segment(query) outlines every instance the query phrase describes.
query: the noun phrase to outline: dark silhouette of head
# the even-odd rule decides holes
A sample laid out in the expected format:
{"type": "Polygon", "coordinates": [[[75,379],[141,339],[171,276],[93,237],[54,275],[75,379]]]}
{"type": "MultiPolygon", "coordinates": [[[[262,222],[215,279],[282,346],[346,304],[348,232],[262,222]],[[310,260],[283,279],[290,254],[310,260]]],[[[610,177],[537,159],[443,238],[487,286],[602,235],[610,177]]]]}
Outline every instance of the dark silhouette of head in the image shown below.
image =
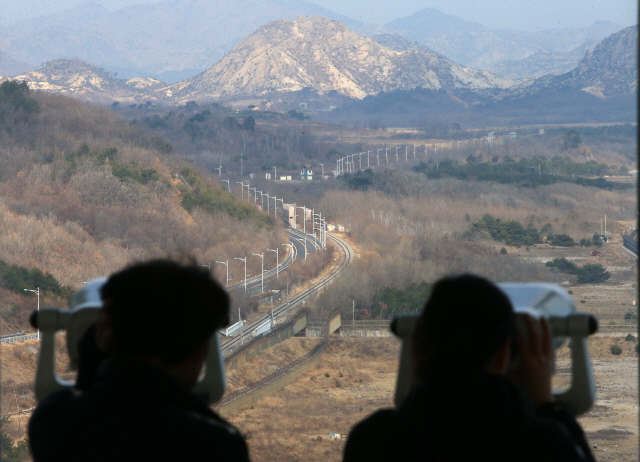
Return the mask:
{"type": "Polygon", "coordinates": [[[454,374],[458,371],[478,371],[485,368],[499,349],[511,338],[515,328],[515,314],[511,303],[507,297],[496,285],[481,277],[467,274],[455,277],[449,277],[442,279],[435,284],[431,295],[417,321],[412,340],[412,346],[416,369],[416,377],[423,380],[428,378],[429,374],[446,372],[454,374]]]}
{"type": "Polygon", "coordinates": [[[184,264],[169,260],[154,260],[130,266],[110,276],[100,292],[104,303],[103,310],[108,317],[112,334],[111,343],[114,355],[124,357],[158,358],[167,365],[181,362],[207,341],[215,330],[228,324],[229,298],[226,292],[210,275],[208,271],[194,263],[184,264]]]}

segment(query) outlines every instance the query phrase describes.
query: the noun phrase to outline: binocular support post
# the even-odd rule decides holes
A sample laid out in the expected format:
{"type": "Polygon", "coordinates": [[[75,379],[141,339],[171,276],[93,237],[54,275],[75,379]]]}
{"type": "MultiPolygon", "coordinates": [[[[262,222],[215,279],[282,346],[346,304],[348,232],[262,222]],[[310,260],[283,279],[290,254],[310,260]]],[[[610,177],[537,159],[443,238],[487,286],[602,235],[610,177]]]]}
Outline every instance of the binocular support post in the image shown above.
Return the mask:
{"type": "MultiPolygon", "coordinates": [[[[89,327],[96,322],[100,308],[95,306],[79,306],[71,310],[61,310],[57,308],[46,308],[33,312],[30,319],[32,326],[41,330],[41,343],[36,372],[35,393],[37,399],[41,401],[52,393],[64,390],[70,390],[74,388],[75,382],[61,380],[55,372],[55,336],[57,331],[63,330],[67,332],[67,347],[70,358],[70,368],[76,370],[79,362],[78,342],[89,327]]],[[[221,399],[226,388],[226,379],[223,359],[219,341],[219,334],[217,330],[210,337],[207,355],[205,361],[205,375],[195,386],[193,393],[207,404],[213,404],[221,399]]]]}

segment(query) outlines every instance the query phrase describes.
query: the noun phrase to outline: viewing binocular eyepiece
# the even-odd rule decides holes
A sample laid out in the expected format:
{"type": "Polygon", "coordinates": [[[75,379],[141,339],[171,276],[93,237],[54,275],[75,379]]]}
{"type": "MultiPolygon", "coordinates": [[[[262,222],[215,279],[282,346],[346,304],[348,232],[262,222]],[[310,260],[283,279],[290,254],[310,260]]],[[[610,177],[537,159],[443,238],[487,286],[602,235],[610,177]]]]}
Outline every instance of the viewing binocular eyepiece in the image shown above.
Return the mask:
{"type": "MultiPolygon", "coordinates": [[[[561,402],[576,415],[587,412],[595,401],[595,385],[586,342],[586,338],[596,332],[598,327],[597,321],[590,313],[577,313],[573,300],[565,290],[558,285],[546,283],[501,283],[497,286],[505,293],[510,300],[516,313],[516,327],[521,334],[527,337],[523,314],[529,314],[535,319],[545,318],[549,324],[554,353],[569,338],[571,342],[572,376],[571,387],[566,391],[554,394],[557,401],[561,402]]],[[[417,315],[395,317],[391,325],[392,332],[402,340],[401,356],[396,388],[395,401],[396,407],[402,403],[411,386],[411,339],[417,315]]],[[[511,368],[519,367],[517,353],[512,360],[511,368]]]]}
{"type": "MultiPolygon", "coordinates": [[[[83,288],[74,295],[71,302],[71,308],[67,310],[56,308],[45,308],[33,312],[30,318],[31,325],[41,331],[41,343],[36,372],[35,391],[36,398],[41,401],[53,392],[74,388],[75,382],[61,380],[55,372],[55,336],[57,331],[66,331],[66,344],[72,370],[77,370],[79,358],[78,342],[90,326],[97,321],[99,311],[102,306],[100,291],[107,279],[99,278],[85,284],[83,288]]],[[[221,399],[226,387],[226,379],[223,359],[218,338],[218,332],[216,329],[209,342],[209,347],[205,363],[205,373],[192,392],[207,404],[213,404],[221,399]]]]}

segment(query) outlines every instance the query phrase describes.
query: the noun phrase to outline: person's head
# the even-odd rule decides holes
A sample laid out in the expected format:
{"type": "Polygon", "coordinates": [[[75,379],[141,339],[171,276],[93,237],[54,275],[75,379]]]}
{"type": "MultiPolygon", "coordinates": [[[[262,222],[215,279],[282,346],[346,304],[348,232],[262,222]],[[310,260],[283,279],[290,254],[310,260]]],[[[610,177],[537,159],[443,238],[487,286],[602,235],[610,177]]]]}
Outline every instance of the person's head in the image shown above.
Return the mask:
{"type": "Polygon", "coordinates": [[[506,372],[510,353],[510,343],[515,327],[515,314],[511,303],[507,297],[496,285],[481,277],[467,274],[442,279],[434,285],[431,296],[417,320],[412,340],[412,345],[416,379],[423,380],[431,373],[489,370],[500,373],[506,372]]]}
{"type": "Polygon", "coordinates": [[[209,339],[215,330],[228,324],[229,298],[224,289],[212,278],[207,270],[193,263],[183,264],[168,260],[154,260],[132,265],[110,276],[101,290],[103,305],[98,326],[98,346],[107,353],[119,357],[149,360],[163,366],[174,367],[186,361],[202,362],[206,354],[209,339]]]}

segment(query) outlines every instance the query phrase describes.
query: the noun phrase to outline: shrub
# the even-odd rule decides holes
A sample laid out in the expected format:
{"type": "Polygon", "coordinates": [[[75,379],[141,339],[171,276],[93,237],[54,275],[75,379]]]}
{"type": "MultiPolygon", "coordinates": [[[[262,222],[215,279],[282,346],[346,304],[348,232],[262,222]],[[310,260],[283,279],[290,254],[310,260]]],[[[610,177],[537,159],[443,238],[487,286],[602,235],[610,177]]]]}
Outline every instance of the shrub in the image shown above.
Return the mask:
{"type": "Polygon", "coordinates": [[[578,271],[578,267],[573,263],[569,261],[564,257],[560,257],[548,262],[547,261],[546,266],[556,268],[561,272],[569,274],[576,274],[578,271]]]}
{"type": "Polygon", "coordinates": [[[617,345],[612,345],[610,349],[612,355],[620,355],[622,352],[622,348],[617,345]]]}
{"type": "Polygon", "coordinates": [[[484,232],[488,233],[494,240],[506,242],[505,244],[519,247],[523,245],[527,246],[542,242],[540,234],[536,228],[529,225],[525,229],[519,221],[505,221],[486,213],[479,222],[472,223],[468,231],[464,233],[463,237],[468,238],[484,232]]]}
{"type": "Polygon", "coordinates": [[[564,246],[562,247],[574,246],[575,244],[574,240],[570,236],[566,234],[549,234],[547,237],[547,241],[553,246],[564,246]]]}
{"type": "Polygon", "coordinates": [[[634,336],[630,333],[625,337],[625,341],[631,341],[635,342],[636,340],[635,336],[634,336]]]}
{"type": "Polygon", "coordinates": [[[603,282],[609,279],[611,275],[602,265],[598,264],[586,264],[578,269],[577,274],[577,282],[582,284],[589,283],[598,283],[603,282]]]}
{"type": "Polygon", "coordinates": [[[327,371],[327,373],[325,373],[325,377],[328,378],[330,377],[330,375],[327,371]]]}
{"type": "Polygon", "coordinates": [[[507,251],[505,247],[502,247],[500,251],[500,254],[505,255],[507,254],[507,251]]]}
{"type": "Polygon", "coordinates": [[[626,320],[630,320],[637,319],[637,316],[635,312],[627,311],[629,312],[625,313],[624,318],[626,320]]]}

